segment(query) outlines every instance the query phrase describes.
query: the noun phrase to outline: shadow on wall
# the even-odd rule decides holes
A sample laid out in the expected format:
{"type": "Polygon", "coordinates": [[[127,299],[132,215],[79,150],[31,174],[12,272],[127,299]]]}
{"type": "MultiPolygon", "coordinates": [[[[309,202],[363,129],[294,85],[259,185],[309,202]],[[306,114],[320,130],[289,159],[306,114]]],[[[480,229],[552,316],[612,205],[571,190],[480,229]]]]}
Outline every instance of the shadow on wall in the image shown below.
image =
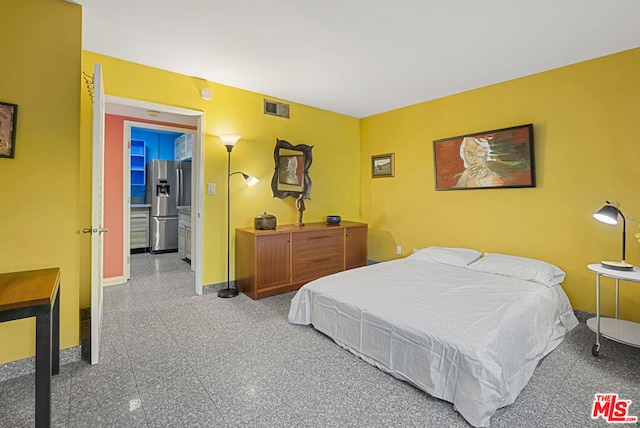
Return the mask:
{"type": "Polygon", "coordinates": [[[400,257],[395,253],[396,249],[397,243],[391,232],[382,230],[373,229],[369,228],[368,233],[368,252],[369,250],[368,258],[372,261],[386,261],[400,257]]]}

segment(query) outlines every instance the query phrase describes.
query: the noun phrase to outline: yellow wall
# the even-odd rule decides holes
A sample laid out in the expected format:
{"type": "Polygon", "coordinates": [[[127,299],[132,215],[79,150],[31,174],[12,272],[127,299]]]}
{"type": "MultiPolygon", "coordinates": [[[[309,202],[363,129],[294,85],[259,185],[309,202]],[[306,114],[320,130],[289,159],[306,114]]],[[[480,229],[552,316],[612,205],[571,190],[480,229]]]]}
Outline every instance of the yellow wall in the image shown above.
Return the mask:
{"type": "MultiPolygon", "coordinates": [[[[0,273],[58,266],[62,268],[61,285],[61,347],[65,348],[78,345],[79,329],[78,301],[79,297],[79,238],[78,208],[79,154],[79,85],[81,58],[81,6],[58,0],[4,0],[2,6],[3,25],[2,64],[0,71],[0,101],[18,104],[18,118],[15,159],[0,158],[0,273]]],[[[35,355],[35,320],[31,319],[0,323],[0,364],[35,355]]]]}
{"type": "MultiPolygon", "coordinates": [[[[105,93],[109,95],[181,107],[205,112],[205,183],[217,183],[217,195],[205,195],[204,220],[204,284],[226,282],[226,189],[227,151],[216,135],[233,132],[242,136],[233,150],[231,158],[232,171],[240,170],[255,176],[262,180],[255,186],[248,189],[239,175],[231,178],[231,229],[253,226],[253,217],[266,211],[276,216],[279,224],[295,223],[297,214],[293,197],[282,200],[273,197],[270,185],[274,167],[273,153],[277,138],[284,139],[293,144],[313,145],[313,162],[309,171],[312,182],[311,200],[306,201],[305,222],[323,221],[327,214],[338,214],[349,220],[359,220],[359,121],[354,118],[297,104],[291,104],[291,120],[263,114],[263,95],[197,79],[85,51],[83,58],[83,70],[92,73],[94,63],[102,63],[105,93]],[[213,90],[213,98],[209,101],[202,100],[199,91],[204,84],[213,90]]],[[[90,151],[91,113],[87,95],[82,93],[82,151],[88,158],[90,151]]],[[[90,182],[90,162],[83,162],[82,175],[84,182],[90,182]]],[[[87,184],[82,199],[83,206],[89,206],[89,189],[87,184]]],[[[83,306],[89,306],[89,293],[83,293],[83,306]]],[[[232,246],[231,276],[233,280],[233,250],[232,246]]],[[[88,269],[82,276],[88,278],[88,269]]]]}
{"type": "MultiPolygon", "coordinates": [[[[620,259],[622,226],[606,226],[590,216],[608,200],[618,200],[628,220],[627,261],[640,266],[640,245],[633,237],[639,230],[632,218],[640,219],[640,97],[640,48],[621,53],[455,95],[366,118],[361,121],[361,216],[370,226],[370,257],[379,260],[395,259],[396,245],[401,245],[405,256],[415,248],[433,245],[470,247],[483,251],[507,253],[537,258],[557,264],[567,273],[564,287],[575,309],[595,312],[595,275],[586,269],[587,263],[620,259]],[[519,125],[533,122],[537,188],[435,191],[432,140],[519,125]],[[396,178],[370,178],[370,155],[396,152],[396,178]]],[[[621,317],[640,321],[640,286],[624,283],[621,287],[621,317]]],[[[607,313],[612,314],[613,302],[612,282],[607,280],[602,296],[607,313]]]]}

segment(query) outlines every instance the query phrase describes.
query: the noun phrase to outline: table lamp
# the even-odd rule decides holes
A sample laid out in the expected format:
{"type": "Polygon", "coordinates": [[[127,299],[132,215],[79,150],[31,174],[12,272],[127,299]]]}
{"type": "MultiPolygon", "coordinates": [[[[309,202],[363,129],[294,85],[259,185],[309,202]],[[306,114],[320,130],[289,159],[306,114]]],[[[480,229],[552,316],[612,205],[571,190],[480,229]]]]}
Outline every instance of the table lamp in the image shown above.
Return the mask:
{"type": "Polygon", "coordinates": [[[606,205],[594,214],[593,217],[599,221],[607,224],[614,225],[618,224],[618,215],[622,218],[623,222],[622,239],[622,257],[621,261],[602,261],[601,264],[604,267],[617,270],[622,270],[626,271],[633,270],[634,266],[626,262],[625,258],[626,240],[626,220],[619,208],[619,204],[616,202],[612,202],[606,201],[606,205]]]}

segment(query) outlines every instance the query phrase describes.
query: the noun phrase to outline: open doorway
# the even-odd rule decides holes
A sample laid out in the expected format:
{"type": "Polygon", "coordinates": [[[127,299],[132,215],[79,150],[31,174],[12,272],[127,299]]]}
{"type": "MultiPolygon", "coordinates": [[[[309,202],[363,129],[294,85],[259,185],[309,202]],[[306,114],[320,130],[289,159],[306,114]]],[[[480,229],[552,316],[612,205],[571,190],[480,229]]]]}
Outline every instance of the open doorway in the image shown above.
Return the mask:
{"type": "MultiPolygon", "coordinates": [[[[149,260],[148,268],[167,260],[183,260],[177,266],[183,271],[185,262],[190,264],[194,256],[192,234],[194,229],[192,195],[194,194],[195,182],[193,173],[193,142],[195,138],[195,127],[168,126],[129,120],[124,120],[124,140],[130,143],[124,160],[125,200],[130,202],[130,220],[125,222],[125,255],[130,254],[129,258],[123,257],[125,278],[130,280],[134,266],[144,267],[143,263],[134,263],[133,260],[149,260]],[[154,258],[135,256],[147,252],[154,254],[154,258]]],[[[168,269],[176,263],[168,262],[164,269],[168,269]]]]}
{"type": "Polygon", "coordinates": [[[136,137],[136,132],[157,132],[165,134],[171,141],[171,157],[165,153],[163,157],[174,158],[178,150],[175,142],[178,136],[186,135],[190,137],[189,161],[192,196],[188,206],[182,206],[181,231],[182,252],[172,251],[157,251],[158,255],[168,253],[166,259],[186,259],[190,264],[189,270],[193,272],[195,294],[202,294],[202,251],[201,224],[203,205],[203,131],[204,113],[165,105],[107,96],[105,116],[105,216],[111,218],[110,231],[110,241],[105,243],[104,259],[105,285],[126,283],[131,274],[132,243],[132,231],[134,235],[133,247],[150,249],[153,236],[150,208],[146,208],[147,200],[141,200],[139,191],[146,182],[147,153],[156,153],[151,156],[156,157],[158,150],[140,147],[140,138],[136,137]],[[136,241],[140,236],[135,234],[141,226],[146,226],[148,240],[143,243],[136,241]],[[187,250],[186,245],[187,231],[190,239],[187,250]]]}

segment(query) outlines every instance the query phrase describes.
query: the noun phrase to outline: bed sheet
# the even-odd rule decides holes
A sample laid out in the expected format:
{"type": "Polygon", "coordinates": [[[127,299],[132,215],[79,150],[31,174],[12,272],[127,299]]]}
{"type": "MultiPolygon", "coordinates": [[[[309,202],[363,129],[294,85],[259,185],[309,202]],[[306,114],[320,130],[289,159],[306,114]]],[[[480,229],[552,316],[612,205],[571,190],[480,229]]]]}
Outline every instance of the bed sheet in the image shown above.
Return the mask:
{"type": "Polygon", "coordinates": [[[567,297],[560,285],[546,287],[534,283],[432,262],[405,258],[342,272],[313,281],[300,288],[292,300],[289,315],[289,323],[311,325],[365,361],[400,379],[407,381],[433,396],[453,403],[457,411],[474,426],[488,426],[491,417],[497,409],[513,403],[532,375],[539,361],[562,341],[564,335],[578,324],[567,297]]]}

